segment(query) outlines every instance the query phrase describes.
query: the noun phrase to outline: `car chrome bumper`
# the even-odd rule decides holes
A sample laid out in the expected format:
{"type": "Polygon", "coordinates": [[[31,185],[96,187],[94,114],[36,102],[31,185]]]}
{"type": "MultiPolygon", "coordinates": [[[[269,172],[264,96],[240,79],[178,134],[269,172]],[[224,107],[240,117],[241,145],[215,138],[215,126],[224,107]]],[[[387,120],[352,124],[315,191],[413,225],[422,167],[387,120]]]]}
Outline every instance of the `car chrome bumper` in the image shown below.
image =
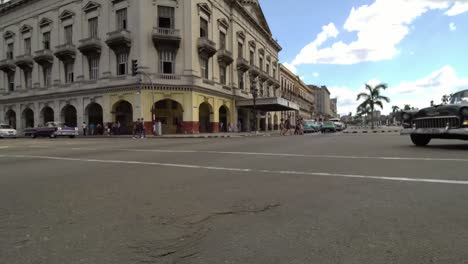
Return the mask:
{"type": "Polygon", "coordinates": [[[56,131],[54,134],[57,136],[78,136],[78,131],[65,131],[61,130],[63,131],[56,131]]]}
{"type": "Polygon", "coordinates": [[[1,133],[0,138],[16,138],[17,136],[17,134],[2,134],[1,133]]]}
{"type": "Polygon", "coordinates": [[[468,137],[468,128],[449,129],[441,128],[424,128],[414,129],[408,128],[410,129],[402,129],[400,133],[400,135],[410,135],[414,134],[429,135],[444,135],[442,134],[451,135],[467,135],[468,137]]]}

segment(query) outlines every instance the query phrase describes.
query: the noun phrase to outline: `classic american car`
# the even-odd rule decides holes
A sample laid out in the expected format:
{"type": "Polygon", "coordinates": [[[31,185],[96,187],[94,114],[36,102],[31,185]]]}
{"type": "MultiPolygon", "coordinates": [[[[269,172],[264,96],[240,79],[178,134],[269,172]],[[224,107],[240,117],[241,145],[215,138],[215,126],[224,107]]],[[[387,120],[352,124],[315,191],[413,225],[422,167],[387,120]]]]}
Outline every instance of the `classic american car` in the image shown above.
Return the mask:
{"type": "Polygon", "coordinates": [[[425,146],[429,144],[432,139],[451,139],[468,140],[468,90],[464,90],[453,95],[449,104],[445,105],[438,105],[422,109],[418,111],[406,111],[402,112],[403,128],[400,135],[410,135],[412,142],[417,146],[425,146]]]}
{"type": "Polygon", "coordinates": [[[336,126],[334,122],[330,121],[325,121],[321,126],[321,132],[323,133],[332,132],[336,132],[336,126]]]}
{"type": "Polygon", "coordinates": [[[78,136],[79,132],[78,131],[78,127],[71,127],[67,126],[63,123],[59,122],[48,122],[45,126],[41,127],[25,129],[24,131],[24,135],[27,136],[34,138],[39,137],[48,137],[52,138],[61,137],[68,137],[73,138],[77,136],[78,136]]]}
{"type": "Polygon", "coordinates": [[[320,131],[320,124],[318,123],[313,120],[308,120],[304,121],[304,133],[315,133],[320,131]]]}
{"type": "Polygon", "coordinates": [[[17,136],[17,131],[10,126],[11,125],[4,124],[0,124],[0,138],[16,138],[17,136]]]}

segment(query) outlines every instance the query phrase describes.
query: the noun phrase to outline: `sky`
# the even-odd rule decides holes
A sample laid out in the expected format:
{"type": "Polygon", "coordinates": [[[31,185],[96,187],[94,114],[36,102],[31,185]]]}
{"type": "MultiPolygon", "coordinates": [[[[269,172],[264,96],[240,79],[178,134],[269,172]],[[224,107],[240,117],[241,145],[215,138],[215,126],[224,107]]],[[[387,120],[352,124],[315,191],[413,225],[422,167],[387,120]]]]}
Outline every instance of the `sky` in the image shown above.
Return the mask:
{"type": "Polygon", "coordinates": [[[273,34],[283,48],[280,54],[280,61],[308,84],[327,85],[333,97],[338,97],[338,113],[344,115],[355,111],[358,104],[356,100],[357,94],[363,91],[366,83],[373,85],[385,83],[390,87],[382,93],[392,100],[381,110],[384,114],[390,112],[393,105],[401,107],[407,104],[417,108],[428,107],[431,101],[439,104],[443,95],[468,88],[468,0],[329,0],[325,1],[313,0],[259,0],[273,34]]]}

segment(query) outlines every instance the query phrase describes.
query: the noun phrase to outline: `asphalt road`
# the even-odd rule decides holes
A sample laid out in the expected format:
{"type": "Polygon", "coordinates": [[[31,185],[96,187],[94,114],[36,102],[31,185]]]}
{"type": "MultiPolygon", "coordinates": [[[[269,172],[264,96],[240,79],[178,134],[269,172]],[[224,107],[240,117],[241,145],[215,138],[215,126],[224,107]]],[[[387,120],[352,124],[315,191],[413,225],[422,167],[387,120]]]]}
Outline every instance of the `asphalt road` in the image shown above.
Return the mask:
{"type": "Polygon", "coordinates": [[[211,139],[160,139],[142,140],[120,139],[33,139],[0,140],[0,263],[17,264],[58,264],[209,263],[320,264],[406,263],[411,264],[444,263],[468,263],[468,142],[450,141],[435,141],[427,148],[413,147],[408,138],[392,134],[337,134],[296,137],[274,137],[211,139]]]}

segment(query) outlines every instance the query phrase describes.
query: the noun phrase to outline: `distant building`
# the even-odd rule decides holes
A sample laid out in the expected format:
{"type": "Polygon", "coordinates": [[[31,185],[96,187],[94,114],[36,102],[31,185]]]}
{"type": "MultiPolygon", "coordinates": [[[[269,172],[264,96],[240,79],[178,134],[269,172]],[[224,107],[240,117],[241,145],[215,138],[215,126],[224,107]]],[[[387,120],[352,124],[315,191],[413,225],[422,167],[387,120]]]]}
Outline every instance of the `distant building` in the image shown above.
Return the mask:
{"type": "Polygon", "coordinates": [[[327,87],[323,86],[319,87],[315,85],[308,85],[314,95],[315,99],[315,106],[316,118],[321,119],[327,119],[333,116],[332,115],[330,104],[331,104],[330,99],[330,93],[327,87]]]}
{"type": "Polygon", "coordinates": [[[332,116],[334,117],[338,117],[337,108],[337,98],[334,98],[330,100],[330,111],[332,116]]]}

